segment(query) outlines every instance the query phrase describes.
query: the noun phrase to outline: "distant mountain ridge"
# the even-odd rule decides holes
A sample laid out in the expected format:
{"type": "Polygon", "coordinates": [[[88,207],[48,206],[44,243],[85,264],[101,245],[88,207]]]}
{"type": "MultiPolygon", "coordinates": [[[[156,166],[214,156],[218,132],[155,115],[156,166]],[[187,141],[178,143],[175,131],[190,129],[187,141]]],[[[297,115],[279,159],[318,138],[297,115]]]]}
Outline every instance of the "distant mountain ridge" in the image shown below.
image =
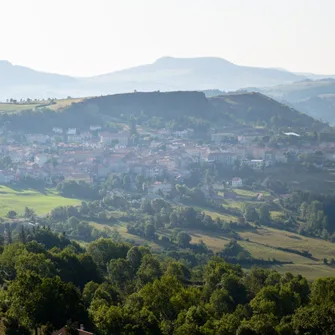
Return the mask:
{"type": "Polygon", "coordinates": [[[335,78],[324,78],[317,80],[306,79],[294,83],[264,88],[257,88],[253,87],[246,90],[251,91],[256,91],[288,104],[296,109],[309,115],[316,119],[320,119],[324,122],[328,122],[333,125],[335,124],[335,78]]]}
{"type": "Polygon", "coordinates": [[[158,90],[165,91],[218,89],[228,91],[247,87],[264,87],[292,83],[306,78],[305,76],[272,68],[263,68],[240,66],[221,58],[212,57],[186,58],[162,57],[152,63],[97,76],[84,78],[80,78],[36,71],[26,67],[13,65],[7,61],[0,61],[0,100],[12,98],[38,98],[76,96],[89,96],[138,91],[153,91],[158,90]]]}

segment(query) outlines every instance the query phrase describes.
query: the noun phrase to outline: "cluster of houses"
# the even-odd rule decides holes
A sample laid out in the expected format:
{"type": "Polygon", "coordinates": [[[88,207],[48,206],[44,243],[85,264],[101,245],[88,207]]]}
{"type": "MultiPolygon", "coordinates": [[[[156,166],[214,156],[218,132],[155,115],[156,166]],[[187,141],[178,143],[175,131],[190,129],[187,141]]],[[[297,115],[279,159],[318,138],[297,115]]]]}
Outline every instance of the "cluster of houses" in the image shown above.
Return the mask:
{"type": "MultiPolygon", "coordinates": [[[[131,133],[126,129],[114,133],[99,126],[91,125],[88,131],[80,132],[75,128],[65,129],[54,127],[51,134],[23,134],[28,141],[22,142],[16,142],[14,134],[7,134],[7,143],[0,145],[0,153],[2,157],[9,156],[13,163],[11,168],[0,170],[0,184],[6,184],[27,178],[40,179],[50,183],[56,178],[91,180],[103,180],[113,173],[133,172],[155,180],[168,180],[172,178],[181,181],[189,176],[190,172],[189,167],[192,163],[204,163],[211,164],[217,161],[228,167],[233,167],[237,164],[248,166],[257,171],[278,164],[287,163],[288,153],[297,156],[303,153],[311,153],[322,150],[324,157],[329,160],[335,160],[335,143],[324,143],[313,145],[272,148],[263,147],[255,144],[255,139],[260,135],[254,132],[224,133],[211,133],[211,143],[201,144],[194,139],[194,132],[191,128],[177,132],[173,132],[163,129],[152,131],[149,135],[151,141],[143,141],[141,145],[134,145],[131,140],[131,133]]],[[[154,182],[149,188],[150,192],[168,191],[171,185],[160,182],[154,182]]],[[[231,181],[232,187],[242,187],[242,180],[236,178],[231,181]]],[[[139,131],[138,136],[149,134],[143,134],[139,131]]]]}

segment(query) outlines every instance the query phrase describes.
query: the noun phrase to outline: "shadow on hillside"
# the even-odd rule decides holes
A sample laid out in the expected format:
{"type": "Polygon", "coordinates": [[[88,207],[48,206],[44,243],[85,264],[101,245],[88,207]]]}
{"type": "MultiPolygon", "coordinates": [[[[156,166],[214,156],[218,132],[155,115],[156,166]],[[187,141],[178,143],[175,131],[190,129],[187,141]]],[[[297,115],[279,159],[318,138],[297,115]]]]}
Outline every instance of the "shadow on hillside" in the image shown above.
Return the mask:
{"type": "Polygon", "coordinates": [[[21,184],[14,184],[12,185],[4,185],[16,192],[23,192],[29,190],[37,191],[38,192],[44,195],[47,195],[51,192],[42,185],[21,184]]]}

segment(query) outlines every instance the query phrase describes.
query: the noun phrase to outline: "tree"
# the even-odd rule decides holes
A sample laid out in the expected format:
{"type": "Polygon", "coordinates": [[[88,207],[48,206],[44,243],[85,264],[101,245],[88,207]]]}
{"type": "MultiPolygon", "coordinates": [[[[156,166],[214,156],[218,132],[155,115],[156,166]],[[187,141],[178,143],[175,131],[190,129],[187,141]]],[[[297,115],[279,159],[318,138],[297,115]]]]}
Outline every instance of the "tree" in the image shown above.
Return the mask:
{"type": "Polygon", "coordinates": [[[96,292],[99,287],[99,284],[92,281],[89,281],[85,286],[83,290],[82,296],[84,303],[85,301],[86,306],[89,306],[91,303],[94,297],[95,292],[96,292]]]}
{"type": "Polygon", "coordinates": [[[54,263],[49,259],[47,259],[46,255],[40,253],[36,254],[32,253],[23,254],[18,257],[15,264],[15,269],[18,276],[23,275],[29,272],[33,272],[37,274],[42,277],[52,277],[56,275],[56,268],[54,263]]]}
{"type": "Polygon", "coordinates": [[[271,218],[269,206],[266,204],[264,204],[260,207],[259,212],[259,220],[262,225],[269,225],[270,221],[271,223],[271,218]]]}
{"type": "Polygon", "coordinates": [[[136,246],[134,246],[129,249],[129,250],[126,257],[129,262],[133,268],[137,270],[141,263],[142,255],[138,247],[136,246]]]}
{"type": "Polygon", "coordinates": [[[11,219],[13,219],[17,216],[17,212],[13,210],[11,210],[7,213],[7,217],[11,219]]]}
{"type": "Polygon", "coordinates": [[[111,239],[101,238],[89,244],[88,253],[99,267],[105,268],[107,264],[112,259],[125,258],[129,249],[129,246],[125,244],[113,242],[111,239]]]}
{"type": "Polygon", "coordinates": [[[126,287],[129,282],[133,279],[134,274],[133,269],[129,261],[125,259],[117,259],[115,260],[111,260],[107,267],[108,273],[111,283],[122,290],[126,287]]]}
{"type": "Polygon", "coordinates": [[[162,274],[161,266],[159,262],[156,258],[149,254],[143,256],[141,264],[136,274],[138,278],[138,283],[140,287],[146,284],[147,283],[159,278],[162,274]]]}
{"type": "Polygon", "coordinates": [[[78,290],[72,284],[62,282],[59,277],[47,278],[42,278],[35,273],[27,271],[24,275],[19,275],[17,279],[11,283],[8,289],[8,294],[12,302],[9,309],[6,313],[9,317],[18,318],[21,325],[31,330],[36,329],[44,325],[49,324],[56,328],[61,328],[69,319],[86,320],[86,316],[80,298],[78,290]]]}
{"type": "Polygon", "coordinates": [[[244,208],[243,213],[243,215],[246,221],[254,222],[258,221],[259,217],[257,212],[255,208],[256,207],[254,207],[250,205],[246,205],[244,208]]]}
{"type": "Polygon", "coordinates": [[[29,208],[30,207],[25,207],[24,217],[27,218],[31,219],[32,218],[36,216],[36,215],[33,209],[29,208]]]}
{"type": "Polygon", "coordinates": [[[19,240],[22,244],[26,244],[27,242],[27,232],[24,225],[21,225],[19,233],[19,240]]]}
{"type": "Polygon", "coordinates": [[[13,242],[12,235],[12,228],[10,224],[11,223],[6,223],[5,228],[5,241],[7,244],[11,244],[13,242]]]}
{"type": "Polygon", "coordinates": [[[152,239],[156,236],[155,235],[156,230],[153,224],[147,224],[145,227],[145,236],[150,239],[152,239]]]}
{"type": "Polygon", "coordinates": [[[189,247],[189,245],[191,241],[192,240],[190,235],[185,232],[182,231],[178,233],[177,238],[177,243],[180,247],[185,248],[189,247]]]}
{"type": "Polygon", "coordinates": [[[122,180],[122,183],[125,189],[129,189],[131,184],[131,180],[128,174],[124,175],[124,176],[122,180]]]}

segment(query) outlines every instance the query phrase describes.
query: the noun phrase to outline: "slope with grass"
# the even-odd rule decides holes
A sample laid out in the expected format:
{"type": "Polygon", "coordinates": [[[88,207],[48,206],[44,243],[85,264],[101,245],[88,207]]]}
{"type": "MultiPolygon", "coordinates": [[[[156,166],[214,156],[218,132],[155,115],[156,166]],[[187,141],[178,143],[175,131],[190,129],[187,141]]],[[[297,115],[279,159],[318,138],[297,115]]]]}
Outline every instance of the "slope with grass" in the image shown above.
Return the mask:
{"type": "MultiPolygon", "coordinates": [[[[317,277],[324,276],[335,276],[335,267],[323,264],[324,257],[329,260],[335,257],[335,244],[315,238],[306,237],[280,230],[264,227],[260,227],[254,229],[238,232],[241,239],[238,243],[243,247],[256,259],[275,259],[282,262],[292,262],[292,264],[275,265],[273,267],[280,272],[291,272],[295,274],[302,274],[311,280],[317,277]],[[297,254],[305,250],[311,253],[313,257],[305,257],[299,254],[297,254]],[[287,249],[288,251],[282,250],[287,249]]],[[[187,231],[192,236],[192,243],[197,243],[201,240],[212,250],[215,252],[221,251],[231,238],[228,234],[209,233],[191,229],[187,231]]]]}
{"type": "Polygon", "coordinates": [[[67,107],[71,106],[74,103],[78,103],[84,100],[84,98],[69,98],[65,99],[59,99],[51,101],[46,100],[42,100],[30,103],[23,102],[23,103],[0,103],[0,113],[17,113],[28,110],[40,110],[46,108],[56,111],[60,111],[67,107]]]}
{"type": "Polygon", "coordinates": [[[26,190],[10,188],[5,186],[0,186],[0,217],[6,216],[7,212],[11,210],[17,211],[18,215],[22,215],[24,213],[25,207],[31,208],[35,211],[37,215],[45,215],[54,208],[60,206],[78,205],[80,201],[76,199],[72,199],[63,197],[59,195],[52,189],[48,189],[41,191],[30,189],[26,190]]]}

